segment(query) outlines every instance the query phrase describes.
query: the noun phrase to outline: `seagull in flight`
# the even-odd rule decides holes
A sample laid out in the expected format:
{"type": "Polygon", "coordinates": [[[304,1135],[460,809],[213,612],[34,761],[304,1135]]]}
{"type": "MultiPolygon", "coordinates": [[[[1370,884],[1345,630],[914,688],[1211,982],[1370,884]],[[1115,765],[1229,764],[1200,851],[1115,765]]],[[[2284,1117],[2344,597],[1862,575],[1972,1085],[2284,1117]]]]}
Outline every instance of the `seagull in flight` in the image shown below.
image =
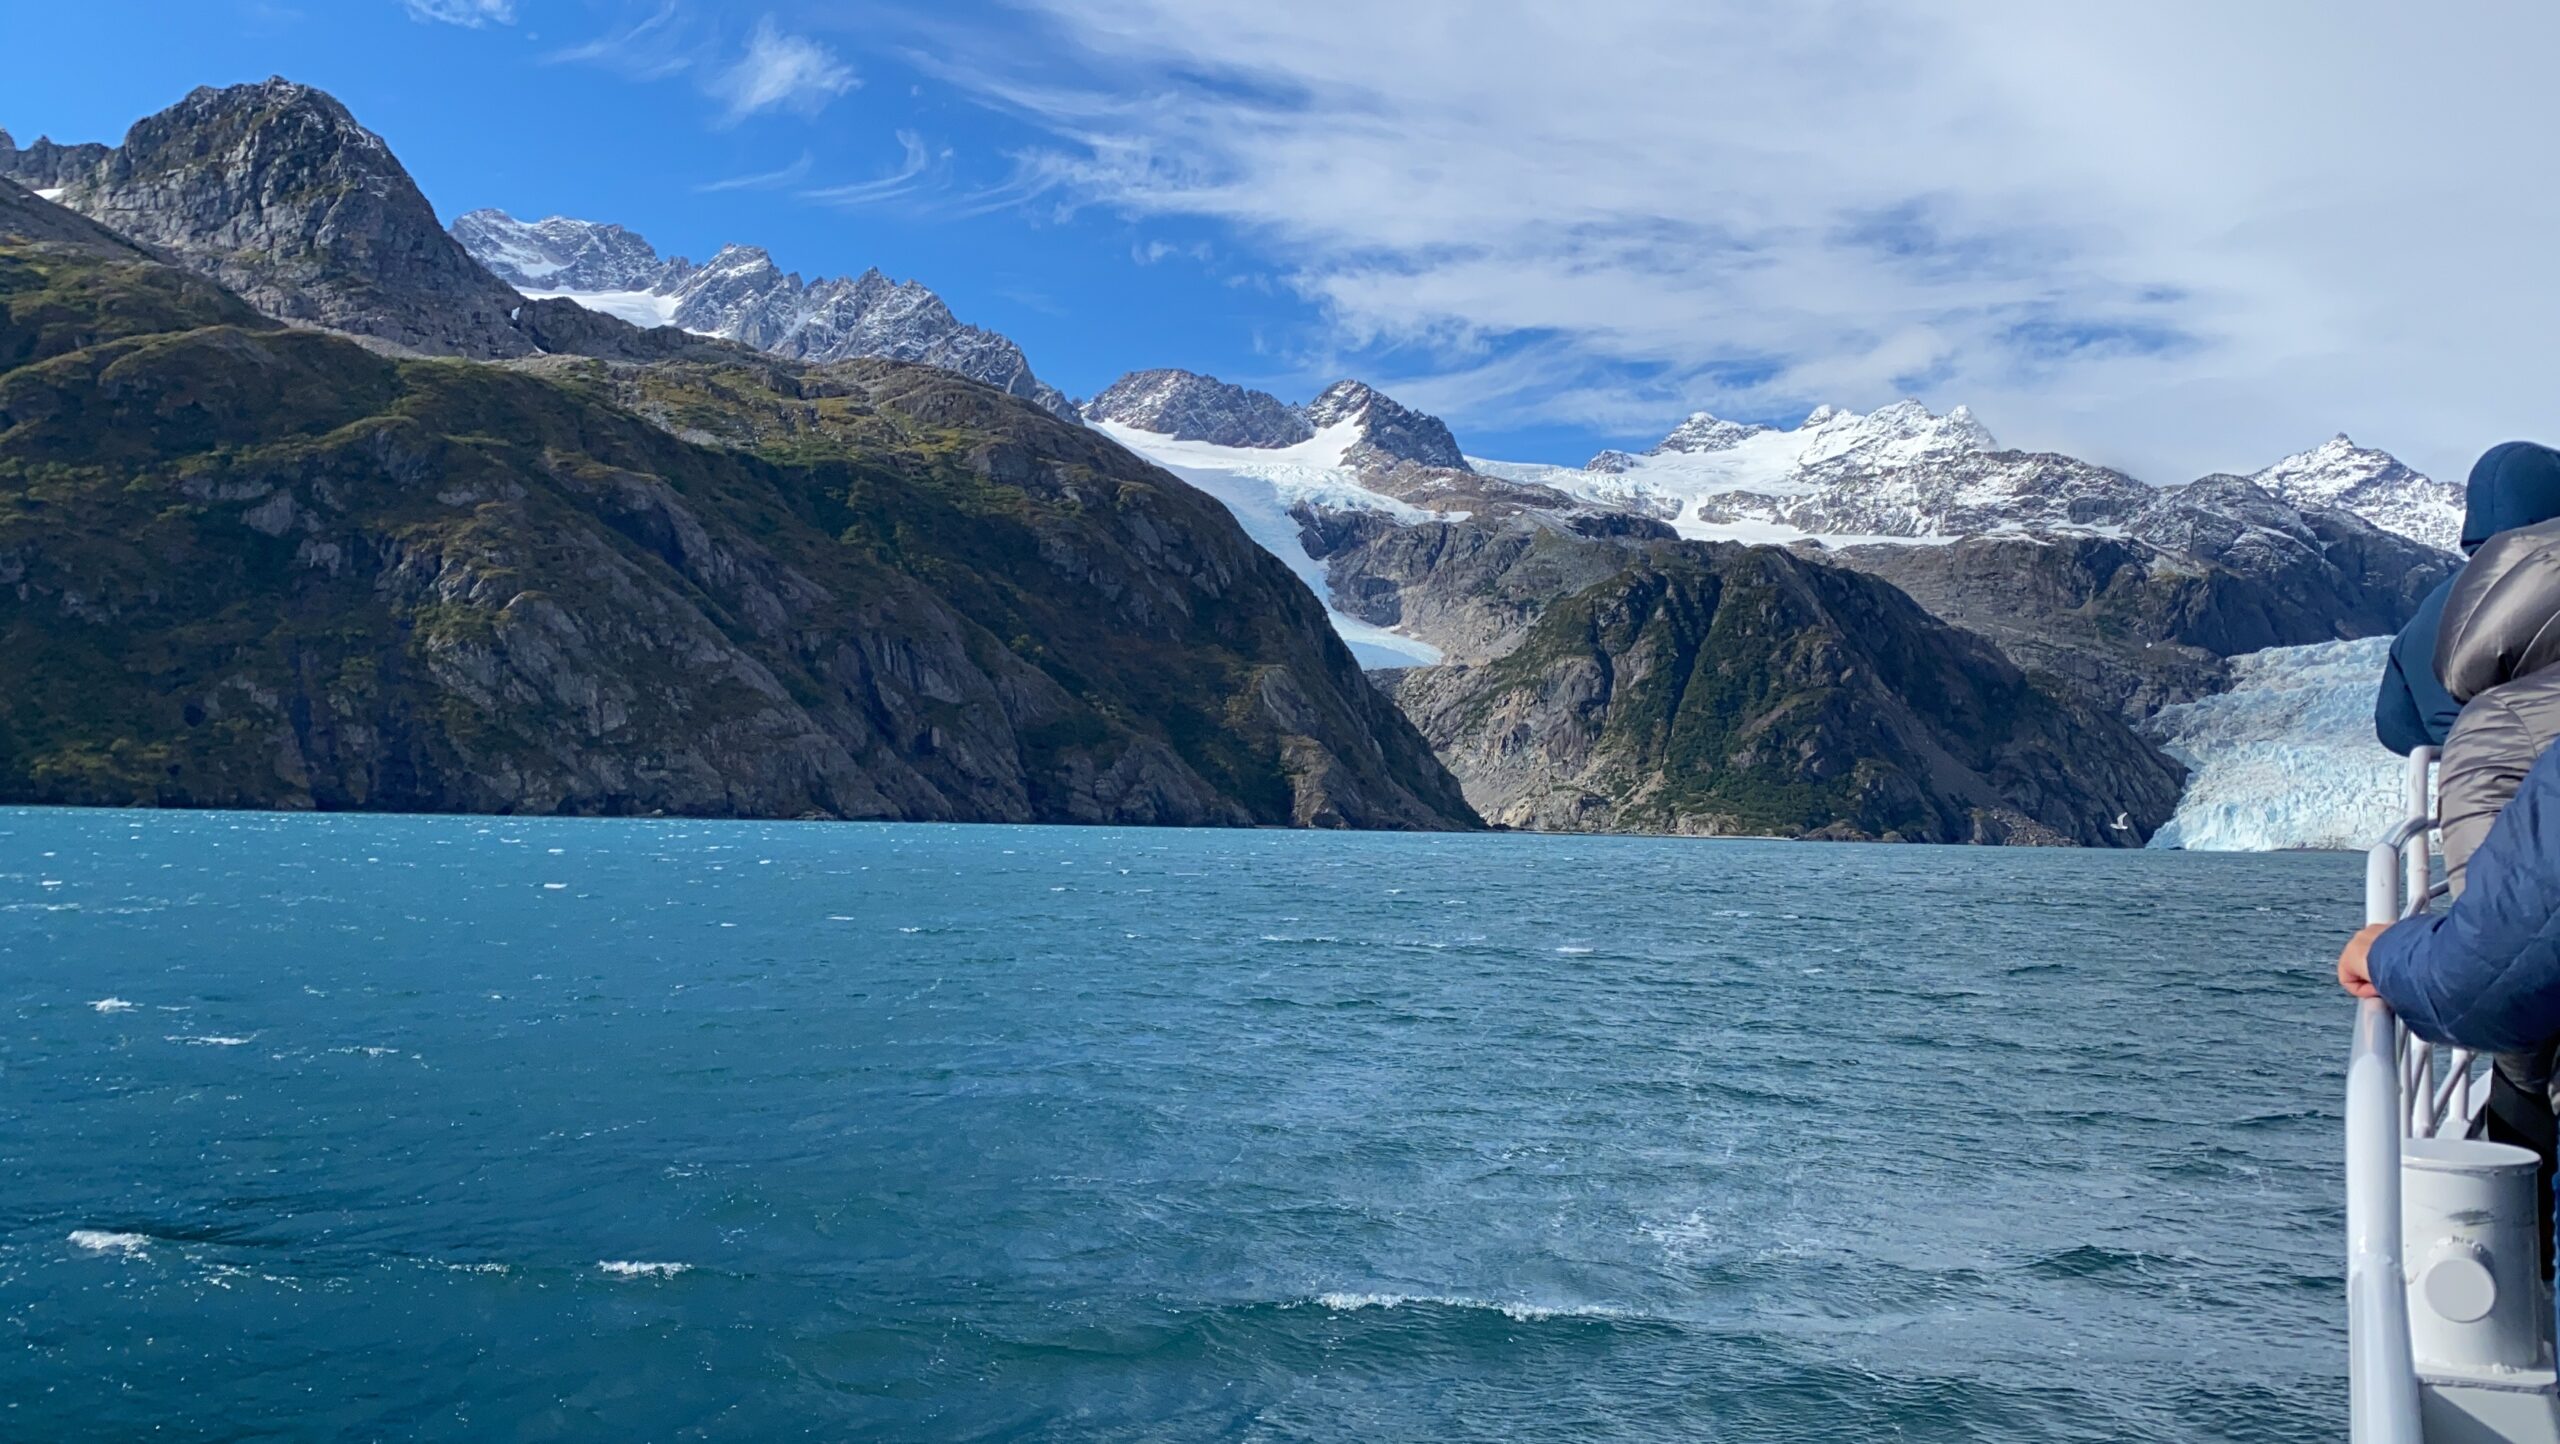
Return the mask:
{"type": "Polygon", "coordinates": [[[2128,831],[2133,830],[2129,822],[2127,813],[2120,811],[2114,821],[2108,825],[2112,830],[2121,831],[2128,831]]]}

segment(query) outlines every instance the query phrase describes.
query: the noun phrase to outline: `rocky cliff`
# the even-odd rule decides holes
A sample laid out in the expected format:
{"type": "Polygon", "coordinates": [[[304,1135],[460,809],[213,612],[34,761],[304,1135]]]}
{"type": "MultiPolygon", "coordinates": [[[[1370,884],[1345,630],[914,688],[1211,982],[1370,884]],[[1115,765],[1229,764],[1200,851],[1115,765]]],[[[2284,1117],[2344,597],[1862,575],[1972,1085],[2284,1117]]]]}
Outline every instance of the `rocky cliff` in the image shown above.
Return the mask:
{"type": "Polygon", "coordinates": [[[2110,713],[2041,689],[1983,640],[1935,619],[1890,585],[1774,548],[1675,542],[1636,543],[1618,572],[1545,608],[1514,647],[1494,662],[1404,673],[1399,697],[1462,780],[1478,810],[1495,822],[1534,828],[1796,835],[1909,841],[2137,845],[2175,809],[2181,773],[2110,713]]]}
{"type": "Polygon", "coordinates": [[[260,84],[197,89],[177,105],[136,123],[119,148],[96,150],[89,165],[57,174],[60,203],[217,282],[273,317],[376,338],[422,354],[498,357],[528,355],[537,348],[513,323],[522,297],[475,262],[445,235],[429,204],[380,138],[360,125],[334,98],[309,87],[273,78],[260,84]]]}
{"type": "MultiPolygon", "coordinates": [[[[1458,787],[1330,632],[1317,602],[1213,502],[1091,434],[946,372],[876,361],[812,368],[759,357],[631,365],[555,356],[512,366],[388,358],[322,332],[275,327],[231,294],[168,267],[41,234],[84,223],[13,191],[0,230],[0,673],[0,798],[17,802],[1384,827],[1472,826],[1458,787]]],[[[240,198],[302,194],[281,173],[255,167],[144,192],[240,198]]],[[[225,230],[198,212],[180,239],[225,230]]]]}

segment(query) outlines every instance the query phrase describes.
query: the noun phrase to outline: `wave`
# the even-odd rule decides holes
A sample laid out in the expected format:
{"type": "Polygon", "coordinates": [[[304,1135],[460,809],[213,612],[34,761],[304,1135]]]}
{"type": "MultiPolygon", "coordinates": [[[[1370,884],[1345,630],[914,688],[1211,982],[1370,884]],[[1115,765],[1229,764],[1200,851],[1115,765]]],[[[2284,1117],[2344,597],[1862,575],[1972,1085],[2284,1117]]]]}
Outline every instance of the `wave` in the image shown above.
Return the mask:
{"type": "Polygon", "coordinates": [[[131,1257],[143,1255],[151,1240],[146,1234],[89,1229],[79,1229],[69,1232],[67,1241],[76,1246],[94,1253],[113,1253],[120,1256],[131,1257]]]}
{"type": "Polygon", "coordinates": [[[662,1278],[671,1277],[693,1270],[693,1264],[678,1262],[599,1261],[597,1268],[609,1276],[620,1278],[662,1278]]]}
{"type": "Polygon", "coordinates": [[[1594,1304],[1541,1304],[1522,1301],[1491,1300],[1465,1296],[1415,1295],[1394,1293],[1333,1291],[1320,1294],[1305,1302],[1336,1312],[1355,1312],[1371,1309],[1389,1310],[1416,1307],[1496,1313],[1516,1321],[1535,1322],[1563,1319],[1664,1322],[1649,1315],[1617,1306],[1594,1304]]]}
{"type": "Polygon", "coordinates": [[[111,996],[90,1002],[89,1006],[99,1013],[108,1014],[133,1010],[136,1005],[130,1001],[111,996]]]}
{"type": "Polygon", "coordinates": [[[255,1033],[243,1036],[219,1035],[164,1035],[164,1041],[197,1046],[217,1046],[230,1047],[246,1045],[256,1037],[255,1033]]]}

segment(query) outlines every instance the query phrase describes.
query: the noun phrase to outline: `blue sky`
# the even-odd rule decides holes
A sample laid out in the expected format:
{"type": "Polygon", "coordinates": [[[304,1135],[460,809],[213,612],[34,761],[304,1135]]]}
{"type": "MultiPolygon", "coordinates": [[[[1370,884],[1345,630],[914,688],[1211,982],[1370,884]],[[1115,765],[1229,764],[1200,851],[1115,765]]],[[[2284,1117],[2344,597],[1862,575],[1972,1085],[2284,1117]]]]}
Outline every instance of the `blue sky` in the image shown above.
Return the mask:
{"type": "Polygon", "coordinates": [[[727,240],[761,245],[804,274],[880,269],[934,286],[963,318],[1015,336],[1046,380],[1086,396],[1132,367],[1182,365],[1300,398],[1348,373],[1447,416],[1476,453],[1556,461],[1654,439],[1690,409],[1787,422],[1817,403],[1968,402],[2005,441],[2087,454],[2158,482],[2260,465],[2342,429],[2442,475],[2509,434],[2552,438],[2560,293],[2547,260],[2560,191],[2532,184],[2560,115],[2533,61],[2560,38],[2554,11],[2496,3],[2435,14],[2378,3],[1919,6],[1836,0],[1772,7],[1741,0],[1409,0],[948,0],[927,4],[794,0],[213,0],[189,6],[104,2],[12,16],[13,73],[0,118],[19,138],[106,139],[195,86],[283,75],[330,89],[390,142],[446,217],[480,205],[619,221],[699,259],[727,240]]]}

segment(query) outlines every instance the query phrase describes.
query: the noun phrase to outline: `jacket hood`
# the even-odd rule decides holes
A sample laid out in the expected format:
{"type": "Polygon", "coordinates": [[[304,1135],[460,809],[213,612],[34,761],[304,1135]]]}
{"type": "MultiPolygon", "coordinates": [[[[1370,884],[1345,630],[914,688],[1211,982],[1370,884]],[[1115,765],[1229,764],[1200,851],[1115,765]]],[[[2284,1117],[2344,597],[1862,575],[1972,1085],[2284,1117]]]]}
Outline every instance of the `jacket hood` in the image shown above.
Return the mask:
{"type": "Polygon", "coordinates": [[[2560,518],[2560,451],[2531,442],[2511,441],[2492,447],[2478,459],[2468,476],[2461,546],[2466,553],[2477,550],[2493,536],[2506,531],[2560,518]]]}
{"type": "Polygon", "coordinates": [[[2445,602],[2436,641],[2435,668],[2439,680],[2457,702],[2466,702],[2483,691],[2560,663],[2560,519],[2503,531],[2485,541],[2453,582],[2445,602]]]}

